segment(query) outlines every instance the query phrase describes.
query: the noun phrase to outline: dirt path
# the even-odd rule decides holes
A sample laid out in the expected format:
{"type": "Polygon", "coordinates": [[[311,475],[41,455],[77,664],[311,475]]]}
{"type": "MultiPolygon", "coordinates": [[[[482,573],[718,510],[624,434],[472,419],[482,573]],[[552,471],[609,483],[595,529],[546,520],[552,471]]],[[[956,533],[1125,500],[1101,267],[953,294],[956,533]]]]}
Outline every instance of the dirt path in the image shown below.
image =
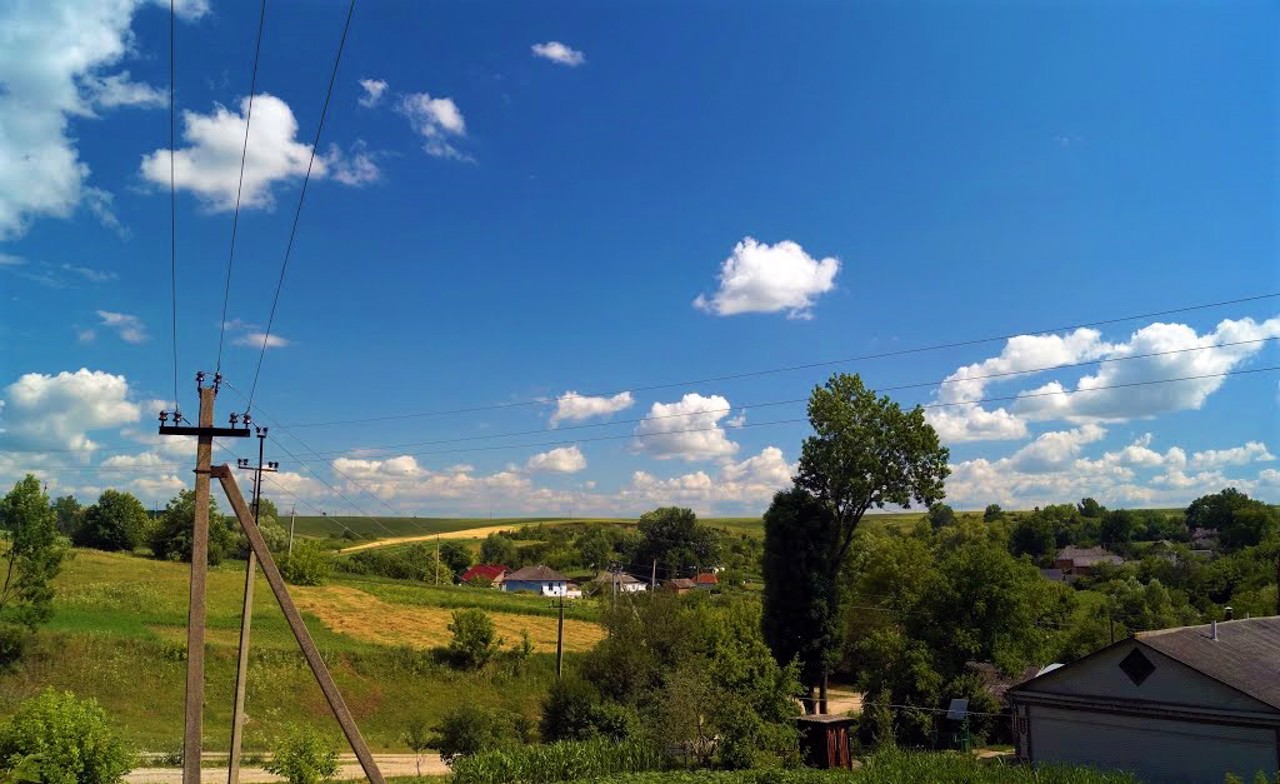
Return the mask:
{"type": "MultiPolygon", "coordinates": [[[[178,768],[139,768],[126,775],[124,781],[128,784],[182,784],[182,770],[178,768]]],[[[400,754],[375,754],[375,760],[384,776],[412,776],[416,774],[414,755],[400,754]]],[[[352,755],[345,755],[340,758],[340,769],[336,780],[359,780],[365,778],[363,771],[352,755]]],[[[282,780],[258,767],[241,768],[240,781],[244,784],[263,784],[282,780]]],[[[449,769],[436,754],[424,755],[422,762],[422,775],[440,775],[449,773],[449,769]]],[[[202,784],[222,784],[227,781],[228,773],[226,768],[207,767],[202,770],[202,784]]]]}
{"type": "MultiPolygon", "coordinates": [[[[529,523],[509,523],[501,525],[493,525],[426,535],[417,535],[385,538],[340,549],[338,553],[347,553],[388,546],[427,541],[457,539],[465,539],[486,538],[489,534],[513,530],[533,524],[529,523]]],[[[546,522],[545,525],[555,525],[555,522],[546,522]]]]}

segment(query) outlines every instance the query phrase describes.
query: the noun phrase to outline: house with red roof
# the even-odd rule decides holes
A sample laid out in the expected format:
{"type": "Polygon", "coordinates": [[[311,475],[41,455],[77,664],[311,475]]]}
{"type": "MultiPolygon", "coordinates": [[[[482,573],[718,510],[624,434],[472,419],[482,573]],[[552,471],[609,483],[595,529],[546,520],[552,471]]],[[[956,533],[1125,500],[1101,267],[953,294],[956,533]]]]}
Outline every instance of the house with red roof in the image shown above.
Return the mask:
{"type": "Polygon", "coordinates": [[[511,569],[504,565],[478,564],[467,569],[460,578],[462,583],[467,584],[473,581],[486,581],[494,587],[500,587],[511,569]]]}
{"type": "Polygon", "coordinates": [[[709,590],[717,587],[719,582],[716,574],[708,572],[697,574],[694,579],[694,583],[696,588],[704,590],[709,590]]]}

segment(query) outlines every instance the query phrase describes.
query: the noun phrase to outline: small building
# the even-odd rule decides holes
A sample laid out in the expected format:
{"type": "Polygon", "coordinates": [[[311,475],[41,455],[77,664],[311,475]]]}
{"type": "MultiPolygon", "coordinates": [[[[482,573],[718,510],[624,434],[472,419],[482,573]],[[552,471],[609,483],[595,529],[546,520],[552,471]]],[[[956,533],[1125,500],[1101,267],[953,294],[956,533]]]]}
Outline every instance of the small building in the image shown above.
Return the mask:
{"type": "Polygon", "coordinates": [[[1265,617],[1139,633],[1008,690],[1013,712],[1015,749],[1019,759],[1036,763],[1063,763],[1129,771],[1143,781],[1172,783],[1221,782],[1229,772],[1248,781],[1259,771],[1272,775],[1280,768],[1280,617],[1265,617]]]}
{"type": "Polygon", "coordinates": [[[676,578],[665,581],[664,588],[673,591],[678,595],[688,593],[696,588],[696,584],[692,579],[686,578],[676,578]]]}
{"type": "Polygon", "coordinates": [[[1038,570],[1043,578],[1052,582],[1067,582],[1067,576],[1063,570],[1058,568],[1043,568],[1038,570]]]}
{"type": "Polygon", "coordinates": [[[1054,562],[1054,568],[1062,570],[1064,574],[1091,574],[1098,564],[1122,565],[1125,559],[1111,553],[1102,547],[1083,548],[1072,546],[1068,546],[1059,551],[1054,562]]]}
{"type": "Polygon", "coordinates": [[[508,574],[502,584],[502,590],[512,592],[532,592],[547,596],[561,596],[566,594],[568,581],[567,577],[544,565],[537,565],[524,567],[508,574]]]}
{"type": "Polygon", "coordinates": [[[1198,527],[1191,530],[1190,534],[1193,549],[1212,549],[1216,546],[1219,535],[1219,531],[1216,529],[1198,527]]]}
{"type": "Polygon", "coordinates": [[[603,591],[609,592],[628,593],[642,592],[648,590],[648,584],[631,575],[624,572],[616,572],[600,571],[593,581],[599,585],[603,591]]]}
{"type": "Polygon", "coordinates": [[[694,579],[694,583],[696,588],[704,590],[709,590],[718,586],[719,582],[717,574],[709,572],[697,574],[694,579]]]}
{"type": "Polygon", "coordinates": [[[797,727],[799,731],[801,752],[805,764],[811,767],[823,769],[845,768],[850,770],[853,766],[853,759],[851,751],[851,731],[858,721],[854,717],[840,714],[820,714],[797,717],[797,727]]]}
{"type": "Polygon", "coordinates": [[[479,564],[469,568],[461,575],[460,580],[464,585],[476,581],[486,581],[494,587],[499,588],[507,575],[510,571],[508,567],[504,565],[479,564]]]}

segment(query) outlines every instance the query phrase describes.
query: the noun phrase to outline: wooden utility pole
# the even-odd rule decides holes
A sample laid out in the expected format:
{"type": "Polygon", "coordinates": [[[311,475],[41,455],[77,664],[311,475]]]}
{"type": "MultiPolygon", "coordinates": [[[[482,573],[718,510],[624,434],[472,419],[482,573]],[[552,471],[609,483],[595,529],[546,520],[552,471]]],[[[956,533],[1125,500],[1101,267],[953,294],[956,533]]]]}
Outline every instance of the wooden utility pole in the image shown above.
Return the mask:
{"type": "MultiPolygon", "coordinates": [[[[245,717],[244,711],[247,683],[247,674],[254,588],[257,560],[254,551],[250,548],[248,555],[239,644],[228,775],[228,784],[238,784],[245,717]]],[[[259,442],[259,459],[256,466],[252,466],[244,459],[239,460],[237,468],[254,470],[253,502],[252,507],[255,524],[259,524],[263,472],[278,472],[278,462],[264,463],[264,445],[269,429],[265,427],[257,427],[256,431],[259,442]]],[[[244,417],[244,423],[247,427],[251,421],[247,412],[244,417]]]]}
{"type": "Polygon", "coordinates": [[[440,556],[440,535],[437,533],[437,546],[435,552],[435,557],[436,565],[435,563],[434,581],[435,585],[439,586],[440,556]]]}
{"type": "Polygon", "coordinates": [[[183,784],[200,784],[204,682],[204,645],[205,638],[211,455],[214,436],[235,437],[248,437],[248,429],[235,427],[237,418],[233,413],[230,428],[217,428],[213,426],[215,398],[221,381],[221,375],[215,375],[214,384],[208,387],[204,385],[205,373],[199,372],[196,377],[200,403],[197,427],[183,426],[181,413],[175,409],[173,426],[167,424],[168,412],[160,412],[160,435],[197,436],[197,454],[190,576],[183,758],[183,784]]]}
{"type": "Polygon", "coordinates": [[[650,592],[656,591],[656,573],[657,561],[655,558],[652,565],[650,592]]]}
{"type": "MultiPolygon", "coordinates": [[[[212,469],[212,474],[219,479],[229,502],[247,537],[252,551],[256,554],[265,577],[329,705],[371,784],[386,784],[384,779],[330,673],[312,639],[301,615],[294,604],[272,555],[266,545],[229,467],[224,465],[212,469]]],[[[199,779],[193,779],[190,784],[195,784],[199,779]]]]}
{"type": "Polygon", "coordinates": [[[564,595],[562,592],[559,598],[558,629],[557,637],[556,666],[557,680],[560,680],[562,675],[563,655],[563,638],[564,616],[564,595]]]}
{"type": "Polygon", "coordinates": [[[288,548],[287,553],[290,558],[292,553],[296,516],[296,505],[291,505],[290,516],[290,526],[288,548]]]}

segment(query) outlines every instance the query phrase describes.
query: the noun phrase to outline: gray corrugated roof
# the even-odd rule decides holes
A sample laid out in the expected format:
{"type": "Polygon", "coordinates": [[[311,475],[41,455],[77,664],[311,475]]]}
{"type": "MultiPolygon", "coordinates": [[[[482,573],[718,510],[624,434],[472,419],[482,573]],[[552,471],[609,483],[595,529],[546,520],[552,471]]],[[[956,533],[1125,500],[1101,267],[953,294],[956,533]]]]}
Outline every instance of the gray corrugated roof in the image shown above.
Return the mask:
{"type": "Polygon", "coordinates": [[[524,567],[507,575],[506,581],[529,582],[562,582],[568,580],[565,576],[544,565],[524,567]]]}
{"type": "Polygon", "coordinates": [[[1275,708],[1280,708],[1280,616],[1221,622],[1217,625],[1218,639],[1213,641],[1211,626],[1205,625],[1144,632],[1135,635],[1138,641],[1212,678],[1228,685],[1275,708]]]}

